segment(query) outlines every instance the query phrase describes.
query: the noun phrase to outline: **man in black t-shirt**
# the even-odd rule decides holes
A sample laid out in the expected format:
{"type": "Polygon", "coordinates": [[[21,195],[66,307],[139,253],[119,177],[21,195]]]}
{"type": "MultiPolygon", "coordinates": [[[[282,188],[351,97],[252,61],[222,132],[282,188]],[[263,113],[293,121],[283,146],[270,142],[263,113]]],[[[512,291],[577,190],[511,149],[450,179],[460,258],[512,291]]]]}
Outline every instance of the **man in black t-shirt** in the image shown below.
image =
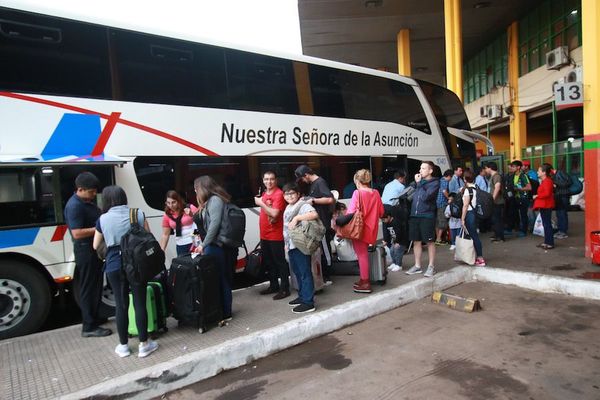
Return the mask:
{"type": "Polygon", "coordinates": [[[331,284],[331,263],[332,261],[330,244],[333,239],[335,233],[331,228],[331,222],[335,200],[326,181],[321,177],[315,174],[313,170],[308,165],[302,165],[295,169],[295,175],[298,180],[310,185],[308,195],[311,203],[317,212],[323,224],[327,229],[323,242],[321,246],[322,252],[322,259],[324,280],[326,284],[331,284]]]}
{"type": "Polygon", "coordinates": [[[96,222],[101,212],[94,202],[100,182],[96,176],[89,172],[82,172],[75,179],[76,191],[67,202],[64,211],[64,217],[72,238],[75,263],[75,278],[78,282],[80,305],[82,316],[82,337],[98,337],[107,336],[112,333],[110,329],[99,327],[102,322],[98,314],[101,301],[103,282],[102,264],[92,246],[93,237],[96,229],[96,222]]]}

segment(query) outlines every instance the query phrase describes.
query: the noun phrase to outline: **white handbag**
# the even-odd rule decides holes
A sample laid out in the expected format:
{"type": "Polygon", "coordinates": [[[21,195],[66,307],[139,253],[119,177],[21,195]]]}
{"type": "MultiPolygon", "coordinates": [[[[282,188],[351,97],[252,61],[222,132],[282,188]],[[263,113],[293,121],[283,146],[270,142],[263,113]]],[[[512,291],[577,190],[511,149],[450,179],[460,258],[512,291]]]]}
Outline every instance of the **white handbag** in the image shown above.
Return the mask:
{"type": "Polygon", "coordinates": [[[470,238],[465,238],[465,233],[466,229],[463,228],[460,235],[456,238],[455,243],[455,247],[454,260],[465,263],[469,265],[474,265],[476,258],[476,252],[474,246],[473,240],[470,238]]]}

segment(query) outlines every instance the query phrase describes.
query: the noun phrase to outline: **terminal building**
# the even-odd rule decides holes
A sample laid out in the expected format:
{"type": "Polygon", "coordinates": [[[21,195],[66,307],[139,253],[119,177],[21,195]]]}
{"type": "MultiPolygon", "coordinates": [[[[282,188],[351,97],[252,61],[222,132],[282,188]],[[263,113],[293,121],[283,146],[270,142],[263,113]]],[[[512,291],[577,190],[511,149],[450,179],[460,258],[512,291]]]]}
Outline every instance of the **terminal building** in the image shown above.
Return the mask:
{"type": "MultiPolygon", "coordinates": [[[[581,179],[593,187],[598,184],[598,136],[600,121],[596,104],[598,75],[597,52],[599,5],[596,0],[552,0],[512,1],[446,0],[442,2],[373,0],[357,1],[306,1],[298,2],[304,54],[390,71],[443,85],[454,91],[462,100],[473,131],[489,136],[494,146],[493,150],[478,142],[478,157],[495,154],[503,167],[512,160],[529,160],[534,167],[546,162],[581,179]],[[589,155],[584,163],[584,149],[589,155]]],[[[586,233],[600,228],[600,215],[595,207],[586,207],[586,233]]],[[[596,194],[588,191],[585,198],[588,204],[596,204],[596,194]]]]}

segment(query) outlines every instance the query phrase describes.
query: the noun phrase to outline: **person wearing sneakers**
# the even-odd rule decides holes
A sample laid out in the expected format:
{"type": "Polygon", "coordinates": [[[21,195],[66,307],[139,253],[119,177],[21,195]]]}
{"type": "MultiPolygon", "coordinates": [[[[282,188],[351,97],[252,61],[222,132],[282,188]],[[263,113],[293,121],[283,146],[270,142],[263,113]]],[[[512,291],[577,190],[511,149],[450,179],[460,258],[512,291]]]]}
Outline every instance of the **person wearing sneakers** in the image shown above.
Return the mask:
{"type": "Polygon", "coordinates": [[[403,222],[400,217],[397,209],[398,208],[384,203],[384,213],[382,217],[383,229],[383,245],[388,247],[392,261],[392,263],[388,268],[389,271],[394,272],[401,271],[403,256],[406,250],[405,242],[406,238],[402,237],[403,227],[403,222]]]}
{"type": "Polygon", "coordinates": [[[421,265],[422,247],[423,242],[427,245],[429,261],[428,268],[423,276],[432,277],[435,273],[435,269],[434,265],[436,248],[434,243],[435,231],[436,201],[440,185],[439,179],[433,177],[434,164],[430,161],[423,161],[420,167],[420,171],[415,176],[415,180],[417,187],[413,197],[409,221],[409,240],[414,242],[415,265],[405,272],[410,275],[415,274],[422,273],[421,265]]]}
{"type": "Polygon", "coordinates": [[[448,204],[445,209],[445,215],[449,220],[449,224],[451,245],[449,248],[450,251],[454,251],[456,247],[456,238],[460,234],[460,230],[462,226],[461,218],[452,217],[450,208],[450,204],[454,202],[457,195],[456,193],[450,193],[448,200],[448,204]]]}
{"type": "Polygon", "coordinates": [[[301,196],[297,183],[287,183],[283,188],[284,196],[285,200],[288,204],[283,215],[283,235],[288,256],[290,266],[296,276],[298,284],[298,297],[288,303],[291,306],[294,313],[308,313],[315,310],[314,299],[314,283],[311,268],[311,255],[306,255],[296,248],[289,234],[289,230],[302,221],[317,220],[319,216],[315,209],[310,203],[303,201],[299,201],[301,196]]]}
{"type": "MultiPolygon", "coordinates": [[[[138,357],[145,357],[158,349],[158,344],[148,338],[148,319],[146,305],[147,282],[129,282],[126,276],[122,271],[120,242],[122,237],[130,230],[130,220],[129,215],[130,209],[127,205],[127,198],[123,189],[117,185],[105,187],[102,193],[104,214],[97,220],[93,244],[94,249],[98,248],[104,240],[107,247],[105,271],[107,279],[113,289],[115,304],[115,313],[119,343],[115,349],[115,353],[120,357],[126,357],[132,354],[128,344],[128,328],[129,318],[128,313],[130,288],[132,295],[137,329],[139,333],[139,344],[138,357]]],[[[145,230],[149,231],[148,223],[142,211],[138,209],[138,222],[145,230]]]]}
{"type": "Polygon", "coordinates": [[[534,200],[533,209],[539,210],[544,228],[544,242],[537,246],[547,250],[554,248],[554,238],[551,220],[552,211],[555,207],[554,183],[551,178],[552,170],[552,166],[547,163],[543,163],[538,169],[537,173],[540,180],[540,184],[537,193],[533,196],[534,200]]]}
{"type": "Polygon", "coordinates": [[[370,187],[372,178],[370,170],[362,169],[356,172],[354,176],[354,181],[357,187],[353,194],[348,210],[348,214],[355,213],[359,207],[363,215],[363,230],[361,239],[352,239],[353,247],[358,259],[360,275],[360,280],[353,285],[353,290],[358,293],[371,293],[372,291],[369,279],[369,263],[368,246],[376,243],[379,226],[379,219],[384,215],[384,209],[379,192],[370,187]]]}
{"type": "Polygon", "coordinates": [[[261,196],[255,196],[255,204],[260,207],[259,225],[260,235],[260,242],[263,258],[263,263],[267,268],[270,283],[269,287],[260,292],[261,295],[275,294],[272,299],[279,300],[290,296],[289,279],[289,268],[285,260],[285,254],[283,236],[283,213],[286,207],[283,192],[277,185],[277,177],[275,171],[266,171],[263,175],[263,182],[265,189],[261,196]]]}
{"type": "Polygon", "coordinates": [[[502,177],[498,172],[498,165],[494,162],[488,162],[486,165],[485,170],[489,178],[489,183],[490,193],[492,194],[494,207],[492,218],[492,227],[494,234],[491,241],[495,243],[499,243],[504,242],[504,210],[505,206],[504,189],[502,181],[502,177]]]}
{"type": "Polygon", "coordinates": [[[325,179],[319,176],[307,165],[303,164],[296,168],[294,172],[298,183],[309,185],[307,195],[310,199],[310,203],[314,207],[326,229],[326,233],[321,245],[321,261],[323,268],[323,277],[326,285],[332,284],[331,275],[332,268],[331,243],[336,233],[331,229],[330,224],[333,212],[332,211],[336,201],[325,179]]]}
{"type": "Polygon", "coordinates": [[[448,243],[443,241],[443,235],[448,229],[448,219],[445,215],[444,211],[448,203],[449,194],[449,183],[453,175],[453,171],[449,169],[445,171],[441,180],[436,202],[437,207],[436,218],[436,238],[435,245],[445,245],[448,243]]]}
{"type": "Polygon", "coordinates": [[[465,186],[461,193],[463,204],[462,216],[461,220],[463,229],[466,229],[466,233],[472,238],[476,254],[475,266],[485,266],[486,264],[484,258],[483,258],[482,245],[477,229],[477,218],[474,206],[477,204],[477,197],[476,186],[474,182],[475,175],[472,170],[468,169],[464,171],[465,186]]]}

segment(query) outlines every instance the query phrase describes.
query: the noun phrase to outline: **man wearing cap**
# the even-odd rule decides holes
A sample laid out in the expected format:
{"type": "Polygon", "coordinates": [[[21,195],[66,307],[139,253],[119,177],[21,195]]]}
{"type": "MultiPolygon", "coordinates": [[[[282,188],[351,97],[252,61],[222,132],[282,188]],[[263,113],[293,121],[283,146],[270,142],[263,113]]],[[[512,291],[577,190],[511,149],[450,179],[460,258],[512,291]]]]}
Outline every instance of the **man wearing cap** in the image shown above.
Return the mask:
{"type": "Polygon", "coordinates": [[[310,199],[309,202],[313,205],[323,224],[327,229],[326,234],[321,245],[322,253],[322,260],[324,280],[326,284],[331,284],[331,254],[330,243],[334,236],[334,231],[330,228],[333,211],[332,211],[335,200],[333,195],[326,181],[315,173],[308,165],[301,165],[295,169],[295,175],[298,180],[310,185],[307,195],[310,199]]]}

